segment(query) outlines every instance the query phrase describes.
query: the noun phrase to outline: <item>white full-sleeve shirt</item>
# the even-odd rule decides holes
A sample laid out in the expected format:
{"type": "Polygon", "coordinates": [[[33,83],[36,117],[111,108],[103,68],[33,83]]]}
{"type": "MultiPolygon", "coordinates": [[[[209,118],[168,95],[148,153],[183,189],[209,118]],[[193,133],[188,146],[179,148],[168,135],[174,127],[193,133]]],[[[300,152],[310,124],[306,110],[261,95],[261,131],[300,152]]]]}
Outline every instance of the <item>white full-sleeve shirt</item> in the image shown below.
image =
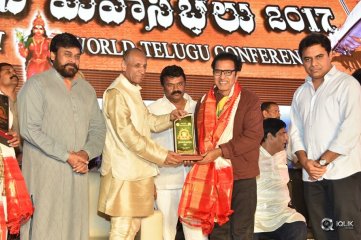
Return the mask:
{"type": "Polygon", "coordinates": [[[260,175],[256,178],[257,182],[257,206],[255,216],[254,232],[258,233],[261,232],[271,232],[276,230],[286,223],[290,223],[298,221],[305,221],[304,217],[294,209],[287,206],[290,201],[290,197],[287,185],[289,181],[289,177],[287,163],[287,156],[286,151],[281,151],[271,156],[261,145],[260,150],[259,161],[260,175]]]}
{"type": "MultiPolygon", "coordinates": [[[[160,173],[155,179],[155,184],[158,189],[181,189],[183,186],[185,178],[190,169],[189,167],[184,167],[184,165],[181,165],[177,167],[159,167],[160,173]]],[[[164,96],[148,106],[150,112],[156,115],[168,114],[177,108],[164,96]]],[[[152,139],[161,145],[169,150],[174,151],[174,146],[173,127],[164,131],[157,133],[152,133],[152,139]]],[[[187,100],[184,110],[190,113],[194,113],[196,105],[196,103],[189,95],[185,93],[183,97],[187,100]]]]}
{"type": "MultiPolygon", "coordinates": [[[[306,82],[297,89],[294,95],[291,107],[291,122],[290,135],[292,143],[292,152],[302,150],[306,151],[308,159],[318,160],[325,151],[329,150],[340,154],[340,156],[327,166],[327,170],[321,179],[341,179],[361,171],[361,88],[358,82],[352,77],[333,67],[324,77],[324,81],[315,92],[311,77],[306,77],[306,82]]],[[[303,169],[303,181],[310,181],[307,172],[303,169]]]]}

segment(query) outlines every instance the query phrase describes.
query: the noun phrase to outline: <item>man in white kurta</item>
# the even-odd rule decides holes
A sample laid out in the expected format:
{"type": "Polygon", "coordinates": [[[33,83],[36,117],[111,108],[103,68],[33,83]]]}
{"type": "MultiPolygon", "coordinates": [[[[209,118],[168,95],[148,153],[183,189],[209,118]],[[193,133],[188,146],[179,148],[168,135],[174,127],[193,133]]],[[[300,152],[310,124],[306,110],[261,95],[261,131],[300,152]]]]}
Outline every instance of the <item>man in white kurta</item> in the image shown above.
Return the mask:
{"type": "Polygon", "coordinates": [[[67,240],[71,239],[88,240],[89,236],[88,225],[88,168],[87,164],[90,159],[100,155],[104,144],[105,134],[105,125],[99,107],[95,90],[86,80],[75,77],[79,66],[81,47],[75,36],[65,33],[56,36],[52,39],[51,50],[51,56],[53,63],[53,68],[43,73],[34,76],[25,83],[18,96],[18,104],[20,127],[20,133],[24,140],[22,169],[25,180],[33,201],[35,209],[33,217],[21,230],[21,238],[25,240],[30,239],[35,240],[67,240]]]}
{"type": "Polygon", "coordinates": [[[141,50],[135,48],[129,50],[125,53],[122,65],[124,72],[108,87],[103,96],[103,112],[106,122],[107,131],[101,170],[101,178],[98,210],[111,217],[110,240],[127,239],[133,239],[139,229],[141,218],[152,215],[154,210],[154,177],[159,173],[157,165],[176,165],[182,162],[178,155],[155,143],[150,137],[151,131],[156,132],[162,131],[172,126],[171,121],[184,115],[184,111],[175,110],[170,114],[159,116],[152,115],[143,103],[140,84],[144,78],[147,62],[145,55],[141,50]]]}
{"type": "MultiPolygon", "coordinates": [[[[156,190],[157,192],[156,205],[163,215],[163,240],[174,240],[176,235],[176,228],[178,220],[178,212],[177,212],[184,181],[190,168],[183,165],[176,167],[160,167],[160,174],[155,179],[156,190]]],[[[185,93],[186,77],[182,68],[173,64],[172,66],[168,66],[163,69],[160,77],[162,87],[164,92],[164,96],[148,106],[150,112],[156,115],[160,115],[167,114],[176,109],[181,109],[186,111],[189,113],[194,113],[196,103],[189,95],[185,93]]],[[[152,134],[152,139],[169,150],[174,151],[174,144],[173,127],[159,133],[152,134]]],[[[185,237],[187,240],[187,232],[185,232],[185,237]]]]}
{"type": "Polygon", "coordinates": [[[305,240],[307,233],[306,225],[304,217],[295,210],[288,207],[290,199],[289,192],[287,184],[289,179],[287,164],[287,155],[283,148],[287,142],[288,137],[285,129],[286,125],[283,121],[275,118],[269,118],[264,120],[264,138],[261,143],[259,161],[260,174],[257,178],[257,206],[255,216],[255,226],[254,231],[256,240],[260,237],[268,237],[273,239],[290,240],[305,240]]]}

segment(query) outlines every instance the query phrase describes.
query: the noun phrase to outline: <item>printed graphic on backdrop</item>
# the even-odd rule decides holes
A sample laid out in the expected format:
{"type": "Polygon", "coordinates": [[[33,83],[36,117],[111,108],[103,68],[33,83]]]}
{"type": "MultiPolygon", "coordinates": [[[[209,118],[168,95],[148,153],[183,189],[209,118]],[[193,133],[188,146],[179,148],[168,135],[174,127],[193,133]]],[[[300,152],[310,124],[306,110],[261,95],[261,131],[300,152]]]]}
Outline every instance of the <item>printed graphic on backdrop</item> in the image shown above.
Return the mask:
{"type": "Polygon", "coordinates": [[[352,10],[347,17],[343,25],[334,32],[329,35],[330,41],[331,39],[332,48],[334,51],[348,57],[344,57],[336,56],[333,60],[338,61],[342,64],[344,68],[349,69],[356,69],[361,68],[361,55],[360,51],[361,41],[361,0],[352,10]]]}
{"type": "MultiPolygon", "coordinates": [[[[271,4],[264,1],[184,0],[109,0],[105,1],[91,0],[0,0],[0,60],[24,68],[23,80],[49,67],[49,41],[55,33],[69,32],[78,36],[84,49],[80,67],[93,83],[97,83],[110,73],[119,72],[122,54],[130,47],[138,47],[143,49],[149,59],[147,73],[151,80],[151,84],[157,84],[157,77],[164,66],[174,64],[182,66],[187,75],[196,76],[205,80],[206,89],[212,81],[210,64],[215,54],[221,51],[231,51],[238,55],[244,64],[241,74],[242,78],[255,81],[266,79],[271,84],[292,80],[300,82],[306,76],[297,50],[299,42],[306,34],[313,32],[328,34],[332,41],[335,53],[333,62],[339,69],[350,73],[361,67],[360,32],[360,4],[359,0],[319,1],[308,0],[302,1],[290,1],[274,0],[271,4]]],[[[96,86],[99,95],[104,91],[96,86]]]]}
{"type": "Polygon", "coordinates": [[[47,70],[51,67],[50,54],[49,48],[51,39],[47,32],[45,22],[39,11],[37,13],[30,27],[30,33],[25,33],[25,30],[21,29],[15,29],[16,43],[20,57],[25,59],[24,68],[26,72],[26,79],[28,79],[35,74],[40,73],[47,70]]]}

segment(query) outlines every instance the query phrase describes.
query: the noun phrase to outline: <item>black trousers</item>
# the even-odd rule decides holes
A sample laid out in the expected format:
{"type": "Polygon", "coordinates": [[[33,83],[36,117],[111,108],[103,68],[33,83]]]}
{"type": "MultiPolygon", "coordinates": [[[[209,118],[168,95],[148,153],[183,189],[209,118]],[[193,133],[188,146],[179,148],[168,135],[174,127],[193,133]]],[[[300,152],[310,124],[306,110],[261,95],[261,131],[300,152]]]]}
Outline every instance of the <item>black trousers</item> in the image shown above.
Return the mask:
{"type": "Polygon", "coordinates": [[[302,170],[301,168],[299,169],[290,169],[288,170],[290,179],[289,185],[290,184],[291,203],[291,207],[295,208],[297,212],[301,213],[305,218],[307,223],[308,223],[308,215],[304,197],[304,190],[302,176],[302,170]]]}
{"type": "Polygon", "coordinates": [[[342,179],[334,180],[325,180],[313,182],[304,182],[304,188],[305,198],[309,216],[310,223],[316,240],[361,240],[361,172],[342,179]]]}
{"type": "Polygon", "coordinates": [[[274,231],[270,232],[266,232],[256,233],[254,235],[254,240],[270,239],[285,240],[306,240],[307,238],[307,227],[305,222],[301,221],[295,221],[297,222],[287,223],[283,224],[283,225],[274,231]]]}
{"type": "Polygon", "coordinates": [[[250,179],[243,179],[234,181],[232,199],[231,207],[234,212],[231,216],[230,221],[220,227],[217,223],[214,229],[210,235],[210,240],[253,240],[254,224],[254,218],[257,202],[257,189],[256,178],[252,178],[250,179]]]}

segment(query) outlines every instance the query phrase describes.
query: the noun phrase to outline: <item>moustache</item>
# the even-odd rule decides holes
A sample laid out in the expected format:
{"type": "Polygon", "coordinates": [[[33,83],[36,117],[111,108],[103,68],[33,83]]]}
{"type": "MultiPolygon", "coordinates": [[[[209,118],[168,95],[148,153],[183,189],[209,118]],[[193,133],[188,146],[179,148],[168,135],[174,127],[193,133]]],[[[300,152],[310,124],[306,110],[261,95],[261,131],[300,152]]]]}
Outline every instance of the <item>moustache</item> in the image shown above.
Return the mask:
{"type": "Polygon", "coordinates": [[[182,91],[176,90],[178,91],[174,91],[170,94],[173,95],[178,94],[182,94],[182,91]]]}
{"type": "Polygon", "coordinates": [[[18,80],[19,80],[18,76],[14,74],[14,75],[11,76],[10,79],[15,78],[18,80]]]}
{"type": "Polygon", "coordinates": [[[68,63],[69,64],[65,64],[64,67],[65,68],[68,66],[70,66],[77,70],[78,70],[78,68],[76,64],[68,63]]]}

